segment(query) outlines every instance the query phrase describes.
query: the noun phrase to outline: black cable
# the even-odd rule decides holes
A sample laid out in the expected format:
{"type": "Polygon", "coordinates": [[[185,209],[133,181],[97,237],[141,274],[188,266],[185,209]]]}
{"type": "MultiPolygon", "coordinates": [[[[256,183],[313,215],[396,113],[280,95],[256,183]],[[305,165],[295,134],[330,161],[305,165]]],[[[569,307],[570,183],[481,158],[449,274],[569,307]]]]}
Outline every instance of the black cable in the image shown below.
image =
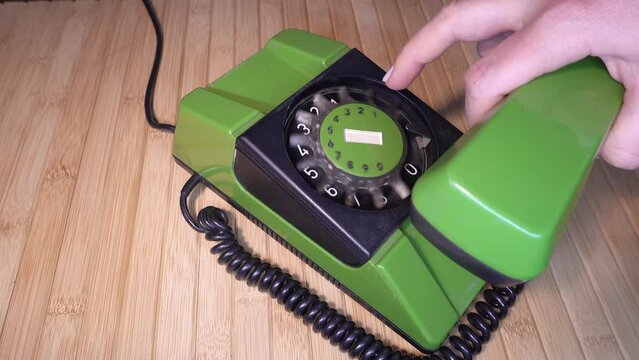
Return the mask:
{"type": "Polygon", "coordinates": [[[433,353],[422,356],[414,356],[397,350],[377,339],[334,309],[289,274],[248,252],[237,240],[228,222],[228,215],[222,210],[209,205],[202,209],[195,220],[188,209],[188,198],[192,191],[203,179],[196,172],[186,183],[182,189],[180,199],[182,214],[189,225],[198,232],[205,233],[206,240],[218,243],[211,248],[211,254],[218,256],[218,263],[226,266],[228,272],[234,274],[237,280],[244,281],[251,287],[257,286],[260,292],[267,292],[297,318],[302,318],[304,324],[312,326],[313,331],[320,334],[352,358],[362,359],[459,360],[470,360],[482,350],[482,345],[489,340],[492,332],[496,330],[500,322],[507,314],[510,307],[515,303],[517,295],[523,290],[523,285],[504,288],[495,287],[484,290],[483,294],[484,300],[475,303],[475,312],[466,313],[467,324],[460,324],[457,328],[458,335],[453,335],[448,338],[448,346],[443,346],[433,353]]]}
{"type": "Polygon", "coordinates": [[[155,87],[162,57],[163,47],[163,35],[160,23],[154,8],[150,0],[143,0],[144,5],[152,22],[156,36],[156,50],[153,64],[146,89],[144,105],[146,118],[149,125],[153,128],[165,131],[175,132],[175,125],[160,123],[155,116],[153,103],[155,87]]]}

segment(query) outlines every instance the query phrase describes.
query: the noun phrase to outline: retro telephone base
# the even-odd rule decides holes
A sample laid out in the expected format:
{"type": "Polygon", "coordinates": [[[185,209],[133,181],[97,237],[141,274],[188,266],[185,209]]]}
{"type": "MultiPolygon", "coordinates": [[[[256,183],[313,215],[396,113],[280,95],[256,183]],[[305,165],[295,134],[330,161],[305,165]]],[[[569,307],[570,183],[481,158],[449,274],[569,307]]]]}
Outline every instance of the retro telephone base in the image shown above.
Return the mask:
{"type": "Polygon", "coordinates": [[[469,359],[480,350],[514,302],[524,283],[540,274],[547,265],[554,243],[591,167],[592,160],[620,106],[624,88],[610,78],[599,60],[588,58],[535,80],[512,93],[490,121],[464,135],[409,91],[392,91],[379,81],[385,72],[358,51],[341,43],[298,30],[286,30],[274,36],[264,48],[207,87],[195,89],[180,101],[173,153],[176,160],[193,174],[181,194],[181,209],[188,223],[217,244],[211,250],[236,278],[267,293],[341,349],[358,358],[408,358],[378,340],[334,310],[289,275],[247,252],[237,241],[223,211],[208,206],[193,219],[186,202],[193,187],[202,181],[281,243],[369,309],[422,352],[434,352],[425,358],[469,359]],[[483,279],[502,286],[484,290],[482,300],[474,301],[485,284],[483,279]],[[456,335],[448,336],[457,323],[456,335]]]}
{"type": "MultiPolygon", "coordinates": [[[[379,81],[385,72],[360,53],[340,43],[298,30],[286,30],[273,37],[263,49],[207,87],[193,90],[180,103],[174,146],[174,158],[195,175],[190,184],[203,181],[231,204],[369,309],[424,353],[436,350],[472,304],[485,283],[447,257],[422,236],[409,219],[411,186],[461,136],[460,132],[408,91],[392,91],[379,81]]],[[[187,220],[195,230],[207,233],[207,239],[221,240],[212,250],[236,277],[269,293],[289,309],[349,351],[351,344],[368,351],[380,345],[305,289],[295,280],[246,253],[235,240],[221,212],[207,207],[197,218],[187,220]]],[[[464,325],[459,329],[464,341],[457,337],[450,343],[457,351],[475,353],[487,338],[517,296],[518,288],[486,289],[485,300],[477,304],[478,313],[468,318],[473,330],[464,325]]],[[[188,184],[182,195],[185,205],[189,189],[188,184]]]]}

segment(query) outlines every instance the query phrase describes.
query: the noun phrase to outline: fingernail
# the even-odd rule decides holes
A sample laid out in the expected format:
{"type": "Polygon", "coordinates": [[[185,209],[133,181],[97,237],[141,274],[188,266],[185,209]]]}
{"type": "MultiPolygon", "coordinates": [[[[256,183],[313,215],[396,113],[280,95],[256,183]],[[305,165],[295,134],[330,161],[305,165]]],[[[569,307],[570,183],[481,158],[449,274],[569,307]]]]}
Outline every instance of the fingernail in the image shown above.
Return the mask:
{"type": "Polygon", "coordinates": [[[391,66],[389,70],[386,73],[382,79],[383,82],[385,83],[391,75],[394,69],[394,66],[391,66]]]}

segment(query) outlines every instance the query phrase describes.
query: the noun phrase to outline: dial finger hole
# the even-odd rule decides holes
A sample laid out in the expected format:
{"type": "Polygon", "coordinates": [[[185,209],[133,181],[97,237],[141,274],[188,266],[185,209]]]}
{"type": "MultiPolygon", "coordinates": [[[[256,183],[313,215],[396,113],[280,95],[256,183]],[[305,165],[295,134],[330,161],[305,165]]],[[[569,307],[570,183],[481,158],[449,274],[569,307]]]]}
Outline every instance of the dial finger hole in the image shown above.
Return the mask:
{"type": "Polygon", "coordinates": [[[370,193],[364,189],[350,189],[347,193],[345,197],[345,205],[355,208],[364,209],[368,209],[372,208],[372,203],[370,193]]]}
{"type": "Polygon", "coordinates": [[[302,172],[304,168],[310,167],[313,168],[321,168],[321,161],[314,157],[308,157],[306,158],[301,159],[297,162],[296,163],[296,167],[298,171],[302,172]]]}
{"type": "Polygon", "coordinates": [[[318,115],[322,115],[326,114],[331,107],[331,103],[329,99],[327,99],[324,95],[320,94],[316,94],[313,98],[312,102],[314,106],[317,110],[318,111],[318,115]]]}
{"type": "Polygon", "coordinates": [[[373,205],[376,209],[380,209],[385,207],[387,206],[389,202],[389,198],[388,197],[381,188],[378,188],[372,191],[371,192],[371,198],[373,205]]]}
{"type": "Polygon", "coordinates": [[[426,149],[429,144],[430,144],[432,138],[419,136],[415,140],[417,144],[417,146],[421,149],[426,149]]]}
{"type": "Polygon", "coordinates": [[[389,186],[393,189],[394,193],[401,199],[405,199],[409,197],[411,192],[410,187],[400,178],[398,177],[393,179],[389,182],[389,186]]]}
{"type": "Polygon", "coordinates": [[[357,200],[359,204],[360,208],[367,209],[372,209],[376,208],[374,202],[372,193],[369,190],[365,189],[359,189],[356,193],[357,200]]]}
{"type": "Polygon", "coordinates": [[[304,156],[305,152],[304,148],[308,149],[312,148],[313,140],[306,134],[295,133],[290,135],[289,140],[289,146],[296,148],[301,147],[298,150],[300,156],[304,156]]]}
{"type": "Polygon", "coordinates": [[[295,114],[295,119],[297,123],[306,125],[307,127],[311,128],[320,122],[319,114],[319,110],[315,110],[308,111],[302,110],[298,110],[295,114]],[[317,111],[317,115],[315,112],[317,111]]]}
{"type": "Polygon", "coordinates": [[[342,104],[343,103],[355,102],[348,89],[344,86],[343,86],[339,88],[338,93],[339,100],[342,104]]]}
{"type": "Polygon", "coordinates": [[[349,190],[346,195],[345,198],[344,204],[350,207],[354,207],[359,208],[361,205],[359,198],[357,197],[357,193],[353,190],[349,190]]]}

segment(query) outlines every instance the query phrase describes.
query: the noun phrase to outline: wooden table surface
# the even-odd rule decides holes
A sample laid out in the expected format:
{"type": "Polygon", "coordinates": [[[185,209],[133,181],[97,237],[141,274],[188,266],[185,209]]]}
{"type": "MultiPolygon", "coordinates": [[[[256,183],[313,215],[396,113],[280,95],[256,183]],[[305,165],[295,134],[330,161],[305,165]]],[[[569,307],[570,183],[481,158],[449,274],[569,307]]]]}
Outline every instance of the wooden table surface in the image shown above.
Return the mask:
{"type": "MultiPolygon", "coordinates": [[[[172,135],[148,129],[144,119],[143,96],[154,50],[154,33],[140,1],[104,1],[92,2],[0,3],[0,306],[0,359],[55,358],[84,359],[113,358],[322,359],[347,358],[265,295],[230,278],[209,253],[210,245],[188,227],[179,214],[178,192],[189,175],[175,163],[171,155],[172,135]]],[[[619,171],[597,161],[585,191],[547,272],[529,285],[498,333],[494,336],[479,359],[638,359],[639,351],[639,173],[619,171]]],[[[193,88],[209,83],[261,48],[269,37],[284,28],[301,28],[342,41],[361,50],[384,68],[389,67],[408,37],[443,6],[439,0],[352,0],[313,0],[183,1],[155,0],[165,31],[165,52],[155,100],[158,117],[173,122],[178,100],[193,88]]],[[[376,335],[400,347],[414,351],[391,330],[235,211],[230,211],[239,236],[255,252],[294,273],[303,282],[376,335]]],[[[453,47],[442,59],[427,67],[411,89],[459,127],[464,129],[462,104],[464,71],[477,57],[472,44],[453,47]]],[[[230,209],[208,189],[200,192],[197,205],[212,204],[230,209]]]]}

